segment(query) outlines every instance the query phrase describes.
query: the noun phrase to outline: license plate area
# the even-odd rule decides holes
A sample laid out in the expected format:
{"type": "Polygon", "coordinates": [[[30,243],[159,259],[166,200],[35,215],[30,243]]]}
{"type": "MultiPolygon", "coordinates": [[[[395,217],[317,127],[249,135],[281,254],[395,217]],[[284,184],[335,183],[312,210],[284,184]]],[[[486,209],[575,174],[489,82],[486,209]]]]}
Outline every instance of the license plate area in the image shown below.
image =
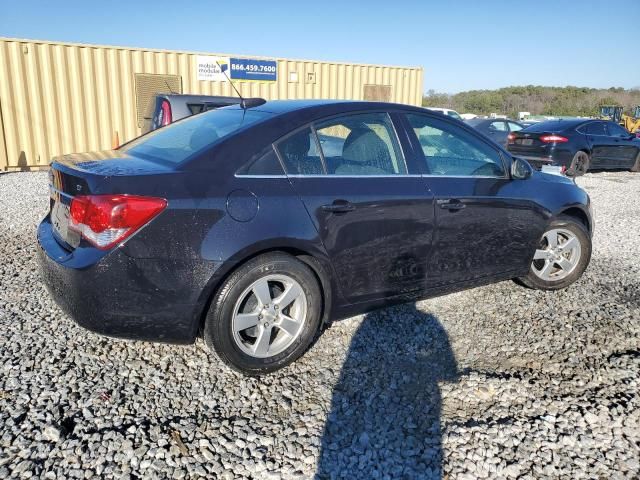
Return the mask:
{"type": "Polygon", "coordinates": [[[55,237],[66,247],[76,248],[80,242],[80,236],[78,232],[70,228],[70,201],[71,199],[57,191],[52,191],[51,200],[51,206],[50,219],[55,237]]]}
{"type": "Polygon", "coordinates": [[[516,139],[516,142],[514,143],[519,144],[525,146],[531,146],[533,143],[533,139],[516,139]]]}

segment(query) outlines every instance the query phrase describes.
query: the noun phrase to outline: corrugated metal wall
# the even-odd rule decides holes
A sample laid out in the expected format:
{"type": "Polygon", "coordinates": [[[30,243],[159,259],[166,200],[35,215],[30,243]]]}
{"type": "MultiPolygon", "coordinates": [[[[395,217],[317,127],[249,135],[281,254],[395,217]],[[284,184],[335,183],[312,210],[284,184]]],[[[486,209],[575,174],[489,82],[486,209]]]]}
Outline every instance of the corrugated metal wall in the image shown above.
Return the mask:
{"type": "MultiPolygon", "coordinates": [[[[136,116],[135,73],[168,74],[181,75],[183,93],[222,95],[234,96],[229,83],[197,80],[197,53],[110,47],[0,38],[0,170],[48,165],[54,155],[111,148],[114,134],[122,144],[140,134],[136,116]]],[[[363,99],[364,85],[390,85],[392,102],[420,105],[422,97],[423,72],[421,68],[412,68],[276,59],[278,64],[277,82],[234,82],[244,96],[272,99],[319,98],[340,99],[363,99]],[[307,83],[308,72],[315,72],[315,83],[307,83]],[[290,72],[297,72],[297,81],[290,82],[290,72]]]]}

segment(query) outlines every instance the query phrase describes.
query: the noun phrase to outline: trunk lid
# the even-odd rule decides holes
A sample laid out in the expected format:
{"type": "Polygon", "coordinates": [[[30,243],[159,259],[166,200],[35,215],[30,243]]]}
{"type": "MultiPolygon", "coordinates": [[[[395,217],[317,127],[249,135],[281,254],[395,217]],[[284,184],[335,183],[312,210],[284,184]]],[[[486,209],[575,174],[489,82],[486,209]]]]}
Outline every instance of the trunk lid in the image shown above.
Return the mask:
{"type": "Polygon", "coordinates": [[[525,130],[510,133],[512,139],[508,140],[508,147],[509,151],[521,153],[525,153],[540,151],[546,144],[540,140],[541,136],[549,134],[551,132],[529,132],[525,130]]]}
{"type": "Polygon", "coordinates": [[[72,251],[80,245],[81,235],[76,231],[69,228],[71,201],[78,195],[121,193],[136,194],[135,182],[136,177],[175,172],[172,167],[156,162],[129,155],[117,150],[104,151],[66,155],[54,158],[49,171],[50,219],[53,229],[54,237],[65,249],[72,251]]]}

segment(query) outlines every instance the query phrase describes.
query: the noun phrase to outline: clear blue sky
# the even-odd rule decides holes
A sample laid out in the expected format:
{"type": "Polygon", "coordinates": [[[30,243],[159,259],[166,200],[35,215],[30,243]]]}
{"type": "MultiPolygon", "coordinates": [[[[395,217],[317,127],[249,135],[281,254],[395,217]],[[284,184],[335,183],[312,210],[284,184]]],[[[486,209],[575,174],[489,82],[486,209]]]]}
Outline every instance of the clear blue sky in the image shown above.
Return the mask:
{"type": "Polygon", "coordinates": [[[359,2],[344,0],[231,1],[137,1],[62,0],[58,1],[0,0],[0,36],[166,49],[193,50],[220,53],[419,66],[425,69],[425,89],[451,93],[463,90],[495,88],[503,86],[533,84],[560,86],[569,85],[597,87],[640,87],[640,51],[637,44],[640,21],[640,0],[531,0],[508,1],[486,0],[411,1],[395,0],[359,2]]]}

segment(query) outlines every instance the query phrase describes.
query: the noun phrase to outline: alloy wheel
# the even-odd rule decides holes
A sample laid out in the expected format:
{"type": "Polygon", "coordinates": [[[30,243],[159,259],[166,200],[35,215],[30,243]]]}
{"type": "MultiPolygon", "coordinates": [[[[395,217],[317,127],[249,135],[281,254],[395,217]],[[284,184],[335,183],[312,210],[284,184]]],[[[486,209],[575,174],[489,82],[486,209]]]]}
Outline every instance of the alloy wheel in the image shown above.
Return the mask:
{"type": "Polygon", "coordinates": [[[252,283],[240,296],[234,307],[232,321],[233,337],[236,344],[244,353],[253,357],[266,358],[274,356],[282,352],[292,345],[302,332],[307,315],[308,302],[304,291],[299,283],[294,279],[286,275],[279,274],[265,276],[252,283]]]}
{"type": "Polygon", "coordinates": [[[574,233],[569,230],[561,228],[557,228],[547,231],[543,236],[539,247],[535,252],[532,264],[532,270],[536,276],[545,281],[557,281],[562,280],[572,273],[576,269],[581,257],[581,247],[579,239],[574,233]]]}

